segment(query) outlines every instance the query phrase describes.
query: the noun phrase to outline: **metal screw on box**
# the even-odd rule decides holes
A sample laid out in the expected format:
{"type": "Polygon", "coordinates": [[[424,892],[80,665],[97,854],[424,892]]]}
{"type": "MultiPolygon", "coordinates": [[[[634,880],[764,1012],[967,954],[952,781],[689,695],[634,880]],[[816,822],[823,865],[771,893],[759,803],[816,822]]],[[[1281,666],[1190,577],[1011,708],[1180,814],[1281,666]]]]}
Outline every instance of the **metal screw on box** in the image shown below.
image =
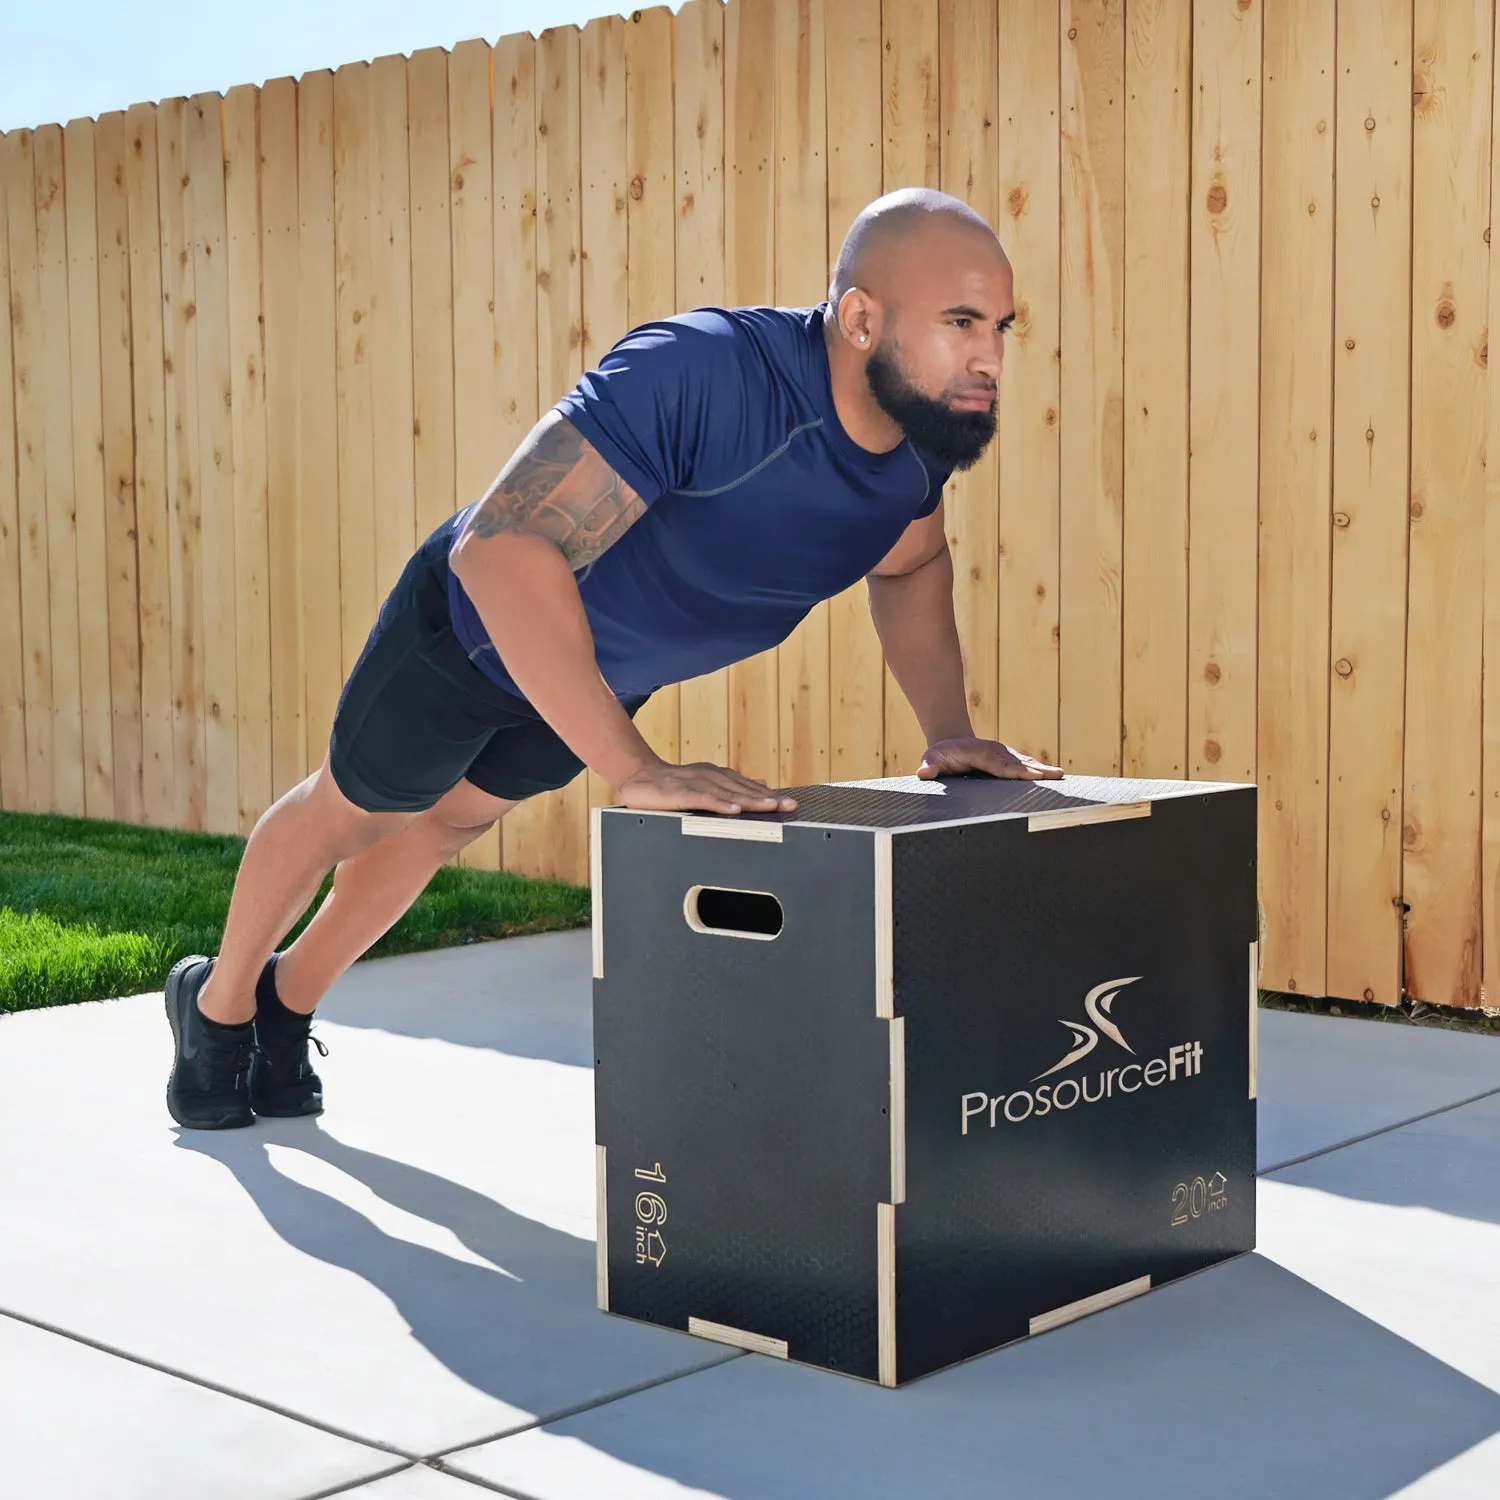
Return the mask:
{"type": "Polygon", "coordinates": [[[609,1312],[892,1386],[1110,1306],[1254,1247],[1258,952],[1254,786],[1075,777],[1046,783],[912,778],[801,788],[793,814],[726,818],[596,808],[592,828],[599,1306],[609,1312]]]}

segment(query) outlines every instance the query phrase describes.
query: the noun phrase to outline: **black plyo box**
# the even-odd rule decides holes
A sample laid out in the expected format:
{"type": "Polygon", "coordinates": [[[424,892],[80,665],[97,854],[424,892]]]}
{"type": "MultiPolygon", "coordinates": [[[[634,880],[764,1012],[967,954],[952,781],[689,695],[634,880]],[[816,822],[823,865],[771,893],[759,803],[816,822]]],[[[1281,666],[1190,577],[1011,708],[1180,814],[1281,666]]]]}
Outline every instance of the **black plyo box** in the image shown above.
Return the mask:
{"type": "Polygon", "coordinates": [[[1114,1304],[1254,1247],[1257,987],[1256,792],[1254,786],[1073,777],[1051,782],[904,778],[799,788],[795,813],[732,818],[595,809],[592,836],[599,1305],[606,1311],[892,1386],[1114,1304]]]}

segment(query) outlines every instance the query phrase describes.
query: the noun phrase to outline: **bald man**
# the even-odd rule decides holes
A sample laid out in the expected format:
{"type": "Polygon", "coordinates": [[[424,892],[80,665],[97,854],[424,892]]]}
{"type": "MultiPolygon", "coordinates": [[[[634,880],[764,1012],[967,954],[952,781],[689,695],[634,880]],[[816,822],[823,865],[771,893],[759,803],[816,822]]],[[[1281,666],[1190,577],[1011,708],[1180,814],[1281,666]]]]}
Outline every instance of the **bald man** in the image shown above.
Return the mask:
{"type": "Polygon", "coordinates": [[[910,189],[878,199],[859,216],[842,247],[828,301],[813,308],[706,309],[636,327],[536,425],[483,498],[447,520],[418,548],[388,597],[342,692],[322,767],[268,810],[247,842],[218,958],[184,958],[168,977],[165,1000],[177,1048],[167,1105],[177,1123],[201,1130],[249,1125],[255,1117],[321,1113],[322,1087],[308,1057],[312,1011],[333,981],[406,911],[444,862],[525,799],[565,785],[590,766],[633,808],[734,814],[793,809],[794,800],[728,766],[672,764],[653,753],[632,720],[655,690],[752,656],[783,641],[814,606],[864,578],[882,649],[929,742],[920,773],[1052,778],[1061,772],[972,733],[954,610],[941,495],[950,473],[973,466],[994,436],[1004,337],[1014,318],[1012,270],[992,230],[958,199],[910,189]],[[336,866],[334,886],[311,923],[284,954],[273,951],[336,866]]]}

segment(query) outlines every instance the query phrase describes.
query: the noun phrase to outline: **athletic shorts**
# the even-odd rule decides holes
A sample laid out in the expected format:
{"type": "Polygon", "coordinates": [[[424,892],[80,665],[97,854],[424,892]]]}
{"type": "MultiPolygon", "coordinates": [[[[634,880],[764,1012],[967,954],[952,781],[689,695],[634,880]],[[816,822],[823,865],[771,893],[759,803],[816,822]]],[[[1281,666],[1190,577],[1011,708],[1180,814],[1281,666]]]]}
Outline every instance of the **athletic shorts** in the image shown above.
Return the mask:
{"type": "MultiPolygon", "coordinates": [[[[386,599],[340,696],[330,737],[330,767],[339,790],[354,804],[370,812],[424,811],[462,779],[495,797],[516,801],[569,784],[584,766],[527,701],[501,688],[471,662],[452,631],[447,600],[448,554],[459,522],[455,513],[419,546],[386,599]]],[[[620,699],[633,718],[649,694],[620,699]]]]}

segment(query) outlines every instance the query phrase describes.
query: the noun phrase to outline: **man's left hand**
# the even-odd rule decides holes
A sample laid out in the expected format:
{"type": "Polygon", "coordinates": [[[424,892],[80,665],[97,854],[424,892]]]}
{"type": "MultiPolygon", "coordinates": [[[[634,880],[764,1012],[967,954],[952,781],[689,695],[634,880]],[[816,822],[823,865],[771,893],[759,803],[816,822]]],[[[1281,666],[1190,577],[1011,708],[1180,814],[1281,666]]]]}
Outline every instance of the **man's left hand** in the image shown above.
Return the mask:
{"type": "Polygon", "coordinates": [[[1017,779],[1058,779],[1064,774],[1060,767],[1049,765],[1012,749],[1000,742],[971,737],[938,740],[927,749],[917,775],[925,780],[972,771],[1000,778],[1017,779]]]}

